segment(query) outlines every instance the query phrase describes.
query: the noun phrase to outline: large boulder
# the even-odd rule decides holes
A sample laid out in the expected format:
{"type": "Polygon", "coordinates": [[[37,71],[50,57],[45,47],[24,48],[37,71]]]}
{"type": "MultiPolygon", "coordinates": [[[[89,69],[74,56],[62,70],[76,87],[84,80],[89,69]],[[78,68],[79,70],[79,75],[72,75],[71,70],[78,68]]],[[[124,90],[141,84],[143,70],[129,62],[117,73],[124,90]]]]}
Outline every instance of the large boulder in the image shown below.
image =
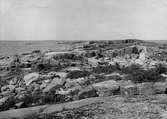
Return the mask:
{"type": "Polygon", "coordinates": [[[98,95],[96,91],[92,86],[87,86],[89,87],[86,87],[82,90],[79,92],[78,97],[79,99],[83,99],[93,97],[97,97],[98,95]]]}
{"type": "Polygon", "coordinates": [[[98,83],[93,84],[92,87],[96,90],[97,90],[99,96],[107,96],[119,94],[120,90],[120,86],[119,85],[116,81],[112,80],[108,80],[110,81],[106,81],[98,83]]]}
{"type": "Polygon", "coordinates": [[[60,78],[55,78],[45,87],[47,88],[44,88],[43,92],[46,92],[44,93],[48,92],[54,88],[54,89],[58,89],[61,88],[64,83],[64,81],[60,78]]]}
{"type": "Polygon", "coordinates": [[[131,96],[138,95],[139,94],[137,86],[134,84],[130,84],[132,85],[122,86],[121,89],[121,95],[124,96],[131,96]]]}
{"type": "Polygon", "coordinates": [[[99,60],[98,60],[94,57],[90,58],[88,58],[88,64],[89,64],[94,67],[98,66],[98,64],[99,60]]]}
{"type": "Polygon", "coordinates": [[[84,85],[87,80],[84,78],[80,78],[76,79],[66,79],[66,82],[65,87],[67,88],[76,87],[74,86],[84,85]]]}
{"type": "Polygon", "coordinates": [[[137,84],[137,87],[140,95],[147,95],[145,96],[150,95],[151,95],[155,94],[154,87],[154,83],[152,82],[147,82],[143,83],[137,84]]]}
{"type": "Polygon", "coordinates": [[[26,104],[23,102],[19,102],[15,104],[15,107],[18,108],[22,108],[26,107],[26,104]]]}
{"type": "Polygon", "coordinates": [[[138,93],[138,89],[136,85],[137,84],[135,84],[130,80],[121,80],[116,82],[120,83],[119,84],[120,88],[120,94],[124,96],[131,96],[139,94],[138,93]]]}
{"type": "Polygon", "coordinates": [[[167,93],[167,82],[156,82],[154,85],[154,90],[156,94],[162,94],[167,93]]]}
{"type": "Polygon", "coordinates": [[[75,94],[79,93],[79,91],[83,88],[80,86],[76,86],[71,88],[70,88],[66,90],[60,89],[60,91],[58,91],[58,94],[65,95],[75,94]]]}
{"type": "Polygon", "coordinates": [[[162,94],[166,93],[167,86],[167,82],[144,82],[146,83],[137,84],[137,87],[139,92],[137,92],[141,95],[151,95],[158,94],[162,94]]]}
{"type": "Polygon", "coordinates": [[[27,86],[31,84],[33,82],[39,79],[39,74],[34,72],[35,73],[32,73],[25,75],[23,79],[24,79],[25,83],[27,86]]]}
{"type": "Polygon", "coordinates": [[[56,72],[56,76],[57,75],[61,78],[66,78],[67,74],[66,72],[56,72]]]}
{"type": "Polygon", "coordinates": [[[152,82],[143,82],[145,83],[131,84],[123,86],[121,86],[121,95],[127,96],[140,95],[147,95],[145,96],[149,95],[153,95],[159,92],[159,93],[161,92],[165,92],[165,87],[158,83],[156,85],[152,82]]]}
{"type": "MultiPolygon", "coordinates": [[[[57,94],[64,95],[70,99],[77,100],[78,100],[78,96],[79,92],[83,89],[82,88],[81,86],[76,86],[71,88],[70,88],[66,90],[61,89],[61,90],[57,92],[59,93],[57,94]]],[[[81,93],[80,92],[80,94],[81,94],[81,93]]]]}

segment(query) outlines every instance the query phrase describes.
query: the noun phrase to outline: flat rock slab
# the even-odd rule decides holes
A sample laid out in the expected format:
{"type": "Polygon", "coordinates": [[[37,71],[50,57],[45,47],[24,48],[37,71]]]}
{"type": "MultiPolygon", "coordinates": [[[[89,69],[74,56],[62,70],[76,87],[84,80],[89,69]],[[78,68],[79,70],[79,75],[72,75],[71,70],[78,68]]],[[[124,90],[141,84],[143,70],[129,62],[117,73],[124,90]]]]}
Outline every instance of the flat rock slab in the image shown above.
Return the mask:
{"type": "Polygon", "coordinates": [[[0,113],[0,119],[24,119],[29,117],[33,115],[39,114],[40,110],[45,108],[48,106],[46,105],[42,106],[38,106],[36,107],[24,108],[20,109],[12,110],[1,112],[0,113]]]}
{"type": "Polygon", "coordinates": [[[104,102],[104,101],[112,99],[114,97],[98,97],[94,98],[90,98],[77,101],[70,102],[66,103],[50,105],[39,106],[35,107],[25,108],[12,110],[0,112],[0,119],[15,119],[13,118],[19,119],[23,119],[27,118],[26,119],[32,116],[32,115],[45,114],[60,112],[64,110],[74,109],[84,106],[95,103],[104,102]]]}
{"type": "MultiPolygon", "coordinates": [[[[82,116],[83,118],[85,117],[89,119],[89,116],[94,116],[90,119],[104,119],[104,117],[106,117],[105,119],[166,119],[167,112],[166,111],[164,107],[167,107],[166,105],[167,95],[153,95],[151,96],[147,96],[127,97],[114,96],[106,97],[102,97],[90,98],[71,102],[59,104],[52,105],[48,105],[33,107],[21,109],[12,110],[1,112],[0,113],[0,119],[35,119],[40,116],[51,114],[57,115],[58,114],[66,115],[69,112],[74,115],[79,113],[81,110],[84,114],[84,110],[86,109],[87,114],[82,116]],[[104,113],[100,113],[103,109],[104,113]]],[[[41,118],[44,119],[46,118],[41,118]]]]}

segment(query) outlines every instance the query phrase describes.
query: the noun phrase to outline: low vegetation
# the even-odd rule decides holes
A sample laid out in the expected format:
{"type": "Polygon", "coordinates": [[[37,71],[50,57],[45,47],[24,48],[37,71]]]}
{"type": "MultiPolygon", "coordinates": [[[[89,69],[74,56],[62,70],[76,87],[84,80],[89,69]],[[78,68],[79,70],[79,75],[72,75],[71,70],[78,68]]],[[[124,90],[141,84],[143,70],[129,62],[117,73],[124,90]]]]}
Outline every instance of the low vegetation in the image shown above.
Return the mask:
{"type": "Polygon", "coordinates": [[[132,65],[122,69],[122,72],[126,74],[127,74],[129,75],[125,78],[128,80],[130,80],[136,83],[149,82],[155,82],[164,81],[164,77],[160,75],[165,72],[164,67],[161,65],[159,65],[156,67],[155,68],[146,70],[142,68],[142,66],[134,64],[132,65]]]}
{"type": "Polygon", "coordinates": [[[66,78],[75,79],[88,76],[91,74],[89,71],[85,71],[75,70],[76,71],[71,71],[68,73],[66,78]]]}
{"type": "Polygon", "coordinates": [[[102,66],[98,65],[97,67],[93,69],[93,72],[98,74],[103,73],[108,74],[118,71],[120,71],[120,69],[119,65],[112,65],[102,66]]]}

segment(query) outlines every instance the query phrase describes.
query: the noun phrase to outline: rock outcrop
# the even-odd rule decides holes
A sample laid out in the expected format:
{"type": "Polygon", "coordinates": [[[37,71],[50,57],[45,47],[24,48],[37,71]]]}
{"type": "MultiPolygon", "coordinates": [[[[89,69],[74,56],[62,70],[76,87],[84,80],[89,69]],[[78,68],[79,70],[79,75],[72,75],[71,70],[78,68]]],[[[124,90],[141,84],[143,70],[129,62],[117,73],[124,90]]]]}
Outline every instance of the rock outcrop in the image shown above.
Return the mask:
{"type": "MultiPolygon", "coordinates": [[[[130,118],[148,109],[154,109],[149,106],[158,107],[159,111],[154,111],[150,114],[157,115],[156,119],[160,119],[159,114],[163,119],[166,112],[156,103],[156,101],[160,102],[166,100],[167,88],[167,64],[166,56],[167,50],[161,48],[157,45],[138,40],[127,39],[120,41],[91,41],[80,44],[78,47],[72,47],[70,51],[65,51],[59,52],[51,50],[43,51],[38,50],[13,56],[8,56],[0,57],[0,119],[15,118],[37,118],[44,119],[44,115],[51,114],[51,117],[56,118],[68,118],[73,117],[80,118],[84,117],[101,119],[104,116],[111,118],[107,115],[114,115],[118,118],[124,118],[128,115],[124,115],[124,113],[132,116],[126,118],[130,118]],[[130,114],[135,110],[135,114],[130,114]],[[89,114],[95,116],[88,117],[89,114]],[[147,100],[151,99],[152,103],[147,100]],[[136,110],[142,111],[139,113],[136,110]],[[117,116],[119,115],[123,115],[122,117],[117,116]],[[110,110],[113,113],[109,113],[110,110]]],[[[146,114],[138,116],[135,118],[147,118],[146,114]]],[[[148,115],[151,111],[146,111],[148,115]]]]}

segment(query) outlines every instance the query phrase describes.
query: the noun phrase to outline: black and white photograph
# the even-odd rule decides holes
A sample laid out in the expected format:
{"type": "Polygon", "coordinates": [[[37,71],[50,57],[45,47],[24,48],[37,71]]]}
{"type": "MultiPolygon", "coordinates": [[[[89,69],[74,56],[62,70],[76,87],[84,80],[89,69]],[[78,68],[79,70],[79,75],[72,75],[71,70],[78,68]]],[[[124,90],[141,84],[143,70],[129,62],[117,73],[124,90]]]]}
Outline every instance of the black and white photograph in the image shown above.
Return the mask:
{"type": "Polygon", "coordinates": [[[167,0],[0,0],[0,119],[167,119],[167,0]]]}

